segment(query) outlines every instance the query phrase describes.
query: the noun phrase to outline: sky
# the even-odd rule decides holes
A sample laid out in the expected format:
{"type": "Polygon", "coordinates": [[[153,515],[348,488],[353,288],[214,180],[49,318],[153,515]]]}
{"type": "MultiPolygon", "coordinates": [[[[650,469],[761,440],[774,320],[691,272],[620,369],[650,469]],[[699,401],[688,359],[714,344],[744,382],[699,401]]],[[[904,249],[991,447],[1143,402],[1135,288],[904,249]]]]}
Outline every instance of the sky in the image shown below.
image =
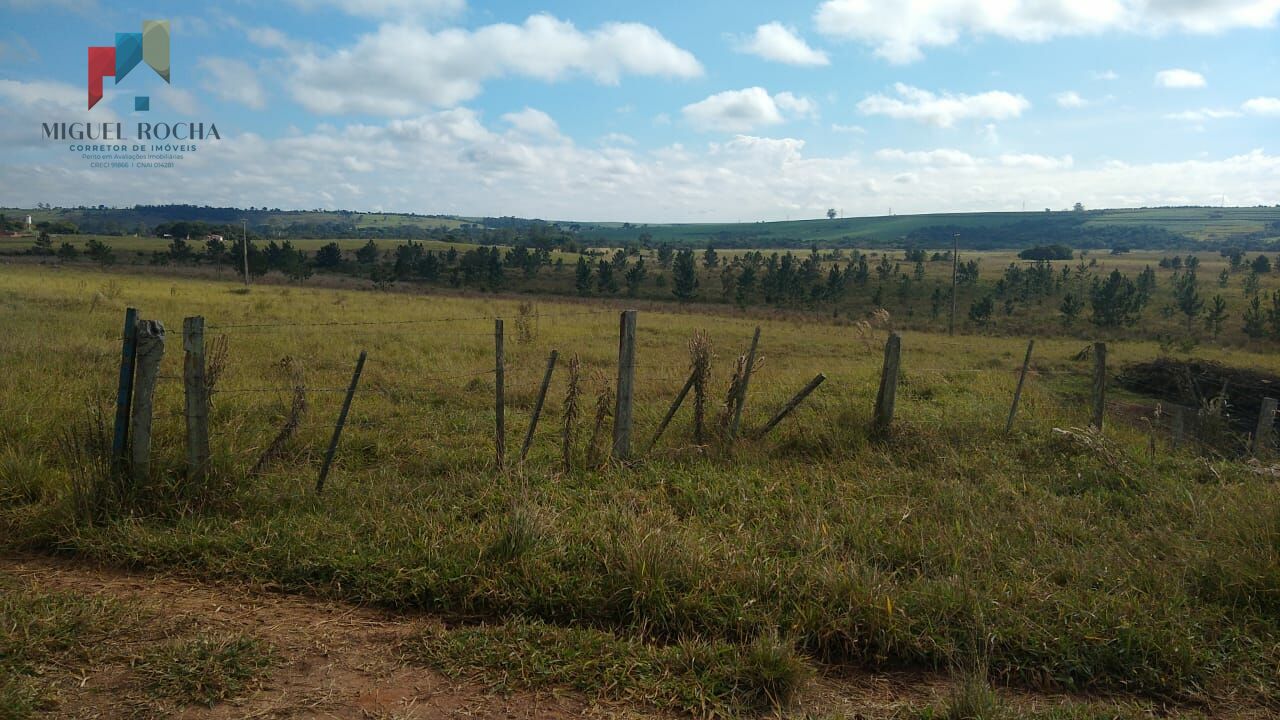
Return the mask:
{"type": "Polygon", "coordinates": [[[1280,204],[1280,0],[846,0],[616,3],[548,0],[540,4],[470,0],[307,0],[137,3],[126,0],[0,0],[0,206],[188,204],[533,217],[556,220],[656,222],[762,221],[821,217],[829,207],[846,216],[941,212],[1189,205],[1280,204]],[[137,122],[215,124],[222,139],[198,141],[169,167],[98,167],[71,143],[44,138],[42,122],[122,122],[130,138],[137,122]],[[138,32],[152,18],[171,21],[171,83],[141,65],[117,84],[108,76],[104,101],[87,111],[87,46],[113,46],[116,32],[138,32]],[[150,112],[134,112],[135,95],[151,97],[150,112]]]}

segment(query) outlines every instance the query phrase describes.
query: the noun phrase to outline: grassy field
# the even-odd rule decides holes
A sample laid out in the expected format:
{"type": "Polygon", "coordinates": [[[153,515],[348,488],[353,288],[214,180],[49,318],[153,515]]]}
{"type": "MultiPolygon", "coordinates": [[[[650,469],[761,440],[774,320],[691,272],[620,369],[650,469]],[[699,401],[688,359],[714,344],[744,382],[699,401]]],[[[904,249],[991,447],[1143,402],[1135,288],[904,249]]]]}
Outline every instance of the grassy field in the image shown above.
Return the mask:
{"type": "MultiPolygon", "coordinates": [[[[878,245],[897,242],[912,231],[931,226],[950,226],[978,229],[1024,222],[1039,222],[1046,216],[1043,211],[1024,212],[947,213],[745,223],[657,224],[583,223],[590,235],[621,242],[634,241],[640,233],[647,232],[658,242],[703,244],[721,237],[749,237],[759,246],[768,247],[771,239],[786,239],[823,244],[833,243],[878,245]]],[[[1217,240],[1240,234],[1263,232],[1268,223],[1280,221],[1280,207],[1256,208],[1165,208],[1090,210],[1086,224],[1095,226],[1112,225],[1124,226],[1147,225],[1184,234],[1196,240],[1217,240]]]]}
{"type": "MultiPolygon", "coordinates": [[[[716,353],[707,414],[714,427],[733,362],[760,324],[763,362],[751,383],[744,424],[752,432],[817,372],[829,378],[801,409],[764,440],[694,445],[687,406],[660,443],[631,466],[588,466],[586,449],[598,396],[615,371],[617,314],[597,302],[539,301],[524,342],[517,331],[516,298],[392,294],[303,287],[237,287],[234,283],[7,264],[0,292],[0,398],[0,537],[9,549],[52,551],[130,567],[180,569],[203,577],[257,580],[279,589],[497,623],[496,629],[420,640],[412,655],[430,666],[471,667],[579,688],[610,682],[617,663],[632,663],[635,699],[691,713],[751,714],[789,700],[813,673],[842,668],[968,670],[999,687],[1088,693],[1103,709],[1063,710],[1052,717],[1106,717],[1164,708],[1183,713],[1280,710],[1280,486],[1242,461],[1202,458],[1151,433],[1122,393],[1103,439],[1052,432],[1087,424],[1090,363],[1072,359],[1084,342],[1070,337],[1040,339],[1015,429],[1003,434],[1024,339],[905,331],[896,423],[887,438],[869,431],[885,334],[770,313],[752,316],[650,306],[639,314],[636,443],[642,449],[688,373],[688,343],[694,330],[708,330],[716,353]],[[164,322],[170,334],[159,390],[152,478],[123,501],[86,506],[83,449],[93,413],[113,396],[124,307],[164,322]],[[542,423],[525,466],[498,469],[493,452],[493,315],[507,318],[508,456],[520,446],[550,349],[582,360],[582,392],[571,471],[560,462],[566,366],[557,369],[542,423]],[[184,479],[180,323],[199,313],[230,349],[212,404],[213,474],[205,486],[184,479]],[[328,489],[317,498],[314,477],[355,359],[362,349],[370,354],[328,489]],[[298,368],[309,392],[297,433],[257,476],[249,472],[285,421],[298,368]],[[528,646],[530,667],[513,669],[506,646],[528,646]]],[[[1280,360],[1265,348],[1216,348],[1207,355],[1233,364],[1280,371],[1280,360]]],[[[1111,338],[1112,367],[1160,354],[1156,343],[1111,338]]]]}

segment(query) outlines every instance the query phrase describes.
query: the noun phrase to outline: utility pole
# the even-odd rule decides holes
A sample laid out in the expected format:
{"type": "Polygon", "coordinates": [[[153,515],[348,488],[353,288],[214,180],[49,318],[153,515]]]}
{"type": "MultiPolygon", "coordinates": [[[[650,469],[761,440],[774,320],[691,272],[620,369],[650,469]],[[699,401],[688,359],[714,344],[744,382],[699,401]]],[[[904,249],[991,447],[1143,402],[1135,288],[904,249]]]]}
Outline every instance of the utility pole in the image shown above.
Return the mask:
{"type": "Polygon", "coordinates": [[[957,300],[958,255],[958,240],[961,234],[955,233],[953,239],[953,257],[951,301],[949,328],[949,335],[954,335],[957,300]]]}
{"type": "Polygon", "coordinates": [[[243,263],[244,283],[247,288],[249,285],[249,271],[248,256],[247,233],[247,220],[242,220],[242,253],[243,263]]]}

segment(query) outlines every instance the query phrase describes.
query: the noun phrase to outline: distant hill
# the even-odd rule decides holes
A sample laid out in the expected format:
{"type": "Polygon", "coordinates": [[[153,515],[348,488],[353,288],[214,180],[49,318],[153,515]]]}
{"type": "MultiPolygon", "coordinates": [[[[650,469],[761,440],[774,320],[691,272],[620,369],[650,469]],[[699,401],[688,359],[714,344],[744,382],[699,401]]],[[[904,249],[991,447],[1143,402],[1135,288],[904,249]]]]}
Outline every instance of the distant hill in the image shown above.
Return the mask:
{"type": "Polygon", "coordinates": [[[476,217],[318,210],[300,211],[260,208],[243,209],[177,205],[125,208],[74,208],[0,209],[11,220],[31,214],[36,223],[57,224],[58,231],[113,235],[150,235],[182,223],[219,227],[238,226],[243,219],[255,235],[272,238],[423,239],[516,244],[553,233],[560,237],[559,245],[614,247],[635,244],[712,245],[722,248],[806,248],[815,244],[825,247],[948,247],[958,233],[961,246],[967,249],[1017,249],[1057,243],[1076,248],[1145,249],[1178,248],[1271,249],[1280,244],[1280,206],[1244,208],[1186,207],[1044,212],[930,214],[747,223],[661,224],[552,221],[507,217],[476,217]]]}
{"type": "Polygon", "coordinates": [[[617,243],[634,242],[645,233],[655,242],[704,245],[710,243],[720,247],[806,247],[810,245],[860,247],[949,246],[958,232],[961,246],[970,249],[1016,249],[1057,242],[1077,248],[1155,248],[1201,246],[1268,248],[1280,242],[1280,206],[1248,208],[1193,207],[1050,212],[974,213],[929,214],[728,224],[650,224],[582,223],[583,233],[617,243]]]}

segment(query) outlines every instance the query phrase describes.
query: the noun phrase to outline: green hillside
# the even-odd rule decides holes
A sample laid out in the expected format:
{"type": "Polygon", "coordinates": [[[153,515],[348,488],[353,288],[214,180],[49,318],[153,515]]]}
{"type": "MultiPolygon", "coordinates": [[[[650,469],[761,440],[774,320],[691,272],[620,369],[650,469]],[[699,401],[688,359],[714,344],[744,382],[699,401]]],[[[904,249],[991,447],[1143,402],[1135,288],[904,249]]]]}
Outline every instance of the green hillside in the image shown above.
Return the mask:
{"type": "Polygon", "coordinates": [[[1163,247],[1180,244],[1210,242],[1260,245],[1280,237],[1280,206],[1249,208],[1155,208],[1057,212],[950,213],[746,223],[641,225],[609,223],[583,224],[585,233],[619,243],[636,240],[646,232],[656,242],[687,243],[745,247],[834,245],[866,247],[948,243],[959,232],[962,247],[1010,248],[1063,239],[1074,247],[1163,247]]]}
{"type": "Polygon", "coordinates": [[[11,221],[31,215],[37,224],[51,223],[50,232],[113,235],[153,235],[157,227],[177,223],[201,223],[215,228],[237,226],[244,220],[252,233],[265,237],[300,239],[370,238],[377,239],[410,239],[514,245],[554,232],[564,244],[612,247],[634,244],[714,245],[719,248],[806,248],[812,245],[868,248],[914,246],[937,247],[950,245],[958,233],[961,246],[967,249],[1014,249],[1056,242],[1077,248],[1166,249],[1220,249],[1231,247],[1251,250],[1270,249],[1280,241],[1280,206],[1241,208],[1184,207],[1045,212],[949,213],[745,223],[658,224],[607,222],[544,221],[509,217],[478,217],[318,210],[295,211],[261,208],[243,209],[174,205],[125,208],[49,208],[0,210],[11,221]]]}

